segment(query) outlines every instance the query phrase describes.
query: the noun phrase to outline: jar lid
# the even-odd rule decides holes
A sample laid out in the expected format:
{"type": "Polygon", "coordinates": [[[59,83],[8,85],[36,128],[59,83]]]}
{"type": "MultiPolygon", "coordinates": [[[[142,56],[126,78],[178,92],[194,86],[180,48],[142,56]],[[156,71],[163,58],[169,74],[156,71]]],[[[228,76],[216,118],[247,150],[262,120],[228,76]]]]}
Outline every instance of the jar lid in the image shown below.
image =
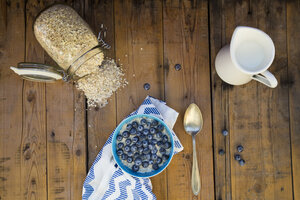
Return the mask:
{"type": "Polygon", "coordinates": [[[18,67],[10,67],[11,71],[12,70],[19,75],[24,79],[32,81],[43,82],[54,82],[61,79],[64,79],[65,75],[64,71],[61,69],[57,67],[47,65],[38,63],[18,63],[18,67]]]}

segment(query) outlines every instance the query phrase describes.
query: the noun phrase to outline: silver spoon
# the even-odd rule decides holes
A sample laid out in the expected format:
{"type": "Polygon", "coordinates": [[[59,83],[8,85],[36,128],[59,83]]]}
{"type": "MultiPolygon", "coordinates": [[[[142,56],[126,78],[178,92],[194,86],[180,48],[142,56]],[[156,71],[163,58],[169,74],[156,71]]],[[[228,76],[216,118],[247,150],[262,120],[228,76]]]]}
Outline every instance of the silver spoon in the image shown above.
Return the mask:
{"type": "Polygon", "coordinates": [[[199,108],[196,104],[192,103],[193,104],[190,104],[185,113],[184,117],[184,121],[183,123],[186,133],[192,136],[193,146],[193,156],[192,177],[191,182],[192,188],[192,192],[193,190],[194,195],[198,195],[200,191],[201,185],[200,176],[198,166],[196,151],[196,147],[195,136],[199,133],[203,126],[203,120],[201,112],[199,108]]]}

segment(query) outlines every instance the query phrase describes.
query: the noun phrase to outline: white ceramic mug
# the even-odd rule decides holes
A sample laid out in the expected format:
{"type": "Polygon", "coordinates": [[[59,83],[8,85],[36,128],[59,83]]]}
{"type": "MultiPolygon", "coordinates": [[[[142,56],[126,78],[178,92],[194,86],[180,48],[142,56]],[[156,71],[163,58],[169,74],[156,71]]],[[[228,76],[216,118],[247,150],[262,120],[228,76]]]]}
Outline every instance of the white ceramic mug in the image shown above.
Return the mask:
{"type": "Polygon", "coordinates": [[[238,26],[235,30],[232,36],[230,45],[225,45],[218,53],[215,63],[216,71],[222,80],[230,84],[235,85],[241,85],[250,82],[251,80],[255,80],[260,82],[272,88],[276,87],[278,83],[274,75],[267,70],[273,62],[275,54],[275,48],[274,44],[272,40],[267,34],[260,30],[255,28],[242,26],[238,26]]]}

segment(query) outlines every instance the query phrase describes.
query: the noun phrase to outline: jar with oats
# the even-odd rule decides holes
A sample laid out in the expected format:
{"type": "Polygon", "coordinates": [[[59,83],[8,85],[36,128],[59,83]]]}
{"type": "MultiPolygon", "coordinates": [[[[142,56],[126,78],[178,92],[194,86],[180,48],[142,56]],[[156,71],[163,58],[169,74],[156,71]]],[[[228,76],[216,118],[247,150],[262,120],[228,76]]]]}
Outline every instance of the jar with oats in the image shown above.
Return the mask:
{"type": "Polygon", "coordinates": [[[72,80],[76,82],[77,88],[83,91],[87,97],[89,106],[96,106],[97,104],[101,107],[107,104],[107,100],[120,86],[124,86],[126,82],[123,78],[124,75],[121,69],[117,66],[113,60],[108,60],[103,63],[104,57],[103,49],[111,48],[101,38],[97,38],[89,26],[74,9],[66,5],[56,4],[41,12],[37,17],[34,24],[34,33],[37,40],[44,49],[60,67],[49,66],[44,64],[32,63],[19,63],[17,67],[10,68],[25,79],[29,80],[47,82],[53,82],[60,79],[67,81],[72,80]]]}

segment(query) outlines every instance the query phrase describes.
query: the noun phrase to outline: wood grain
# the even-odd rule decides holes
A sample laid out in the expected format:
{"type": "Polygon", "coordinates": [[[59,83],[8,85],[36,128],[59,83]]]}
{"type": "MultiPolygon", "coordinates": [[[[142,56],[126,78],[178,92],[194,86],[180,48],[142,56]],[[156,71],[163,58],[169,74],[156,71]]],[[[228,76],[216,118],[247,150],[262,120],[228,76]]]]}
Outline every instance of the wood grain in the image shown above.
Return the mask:
{"type": "MultiPolygon", "coordinates": [[[[116,126],[116,99],[114,94],[110,100],[109,99],[109,104],[105,107],[100,109],[99,107],[89,109],[87,118],[88,120],[88,166],[90,167],[94,161],[94,160],[108,138],[116,126]]],[[[106,56],[115,59],[114,40],[114,8],[113,1],[109,0],[93,1],[88,0],[85,4],[85,17],[87,21],[92,27],[96,34],[100,31],[101,23],[107,28],[107,32],[105,40],[111,46],[111,50],[106,50],[105,54],[106,56]]]]}
{"type": "MultiPolygon", "coordinates": [[[[119,63],[122,64],[126,72],[126,77],[129,83],[127,87],[117,93],[117,121],[118,123],[139,106],[147,95],[150,95],[163,100],[164,95],[163,76],[163,70],[162,66],[163,62],[162,52],[163,48],[162,43],[162,5],[161,1],[154,0],[152,1],[126,1],[116,0],[114,5],[115,25],[115,40],[116,58],[119,63]],[[149,91],[144,90],[143,87],[144,83],[148,83],[152,86],[149,91]]],[[[158,176],[152,178],[153,191],[157,196],[158,199],[167,199],[167,193],[166,170],[158,176]]]]}
{"type": "Polygon", "coordinates": [[[289,97],[290,119],[290,123],[292,155],[293,182],[294,195],[294,199],[296,200],[300,199],[300,133],[300,106],[299,102],[300,94],[300,69],[299,65],[300,61],[300,47],[299,49],[300,37],[299,33],[300,27],[300,1],[299,0],[295,1],[287,1],[287,40],[288,62],[288,77],[285,81],[284,84],[289,87],[289,97]]]}
{"type": "MultiPolygon", "coordinates": [[[[46,105],[45,84],[28,81],[24,81],[23,92],[23,128],[21,148],[21,155],[20,153],[22,167],[21,174],[21,178],[24,180],[21,189],[24,199],[43,199],[47,197],[47,182],[46,165],[47,161],[46,152],[46,111],[45,109],[46,105]]],[[[32,61],[33,62],[44,63],[44,53],[42,48],[35,39],[32,28],[35,17],[39,12],[40,5],[38,1],[27,1],[25,6],[26,10],[26,56],[25,61],[28,62],[32,61]]]]}
{"type": "Polygon", "coordinates": [[[184,147],[184,151],[175,156],[167,170],[168,176],[168,199],[214,199],[213,157],[212,138],[211,106],[210,87],[209,52],[209,42],[207,1],[165,1],[163,10],[164,16],[163,25],[164,23],[164,58],[165,80],[165,91],[166,101],[171,107],[180,112],[178,120],[175,126],[175,131],[184,147]],[[201,179],[201,188],[200,195],[194,197],[191,188],[192,150],[192,138],[185,133],[183,127],[182,123],[185,110],[189,104],[194,102],[199,106],[203,114],[204,124],[203,129],[196,138],[198,161],[201,179]],[[179,72],[174,69],[175,64],[181,64],[182,68],[179,72]]]}
{"type": "MultiPolygon", "coordinates": [[[[225,26],[224,22],[226,17],[231,14],[229,9],[224,9],[222,1],[209,1],[210,25],[210,41],[211,63],[212,100],[213,124],[214,156],[214,164],[215,186],[215,194],[217,200],[226,199],[231,199],[231,179],[230,168],[231,164],[230,153],[230,132],[225,138],[222,134],[222,130],[230,130],[229,123],[229,111],[228,113],[229,91],[231,86],[225,83],[220,79],[216,73],[215,68],[215,57],[220,48],[224,45],[230,40],[230,35],[225,34],[225,26]],[[226,151],[224,155],[218,155],[220,150],[226,151]]],[[[233,6],[231,1],[227,1],[226,4],[229,8],[233,6]]]]}
{"type": "MultiPolygon", "coordinates": [[[[65,83],[61,81],[53,84],[47,84],[46,88],[47,102],[47,154],[48,160],[47,164],[48,174],[48,199],[81,199],[83,181],[86,175],[86,147],[85,102],[84,95],[75,88],[72,83],[65,83]]],[[[83,15],[84,11],[84,1],[71,1],[67,3],[75,9],[79,14],[83,15]]],[[[53,65],[55,64],[47,55],[46,59],[47,63],[53,65]]],[[[48,5],[54,2],[49,1],[48,5]]]]}
{"type": "MultiPolygon", "coordinates": [[[[216,106],[214,109],[214,122],[215,138],[222,142],[217,143],[215,150],[226,145],[226,138],[224,143],[220,132],[227,123],[226,118],[222,112],[227,111],[225,116],[229,116],[230,154],[226,154],[226,159],[231,161],[230,173],[231,173],[231,190],[232,199],[291,199],[292,195],[290,147],[287,88],[284,84],[280,84],[276,89],[270,89],[260,84],[253,82],[243,86],[236,87],[229,87],[228,94],[224,94],[222,85],[223,83],[219,81],[212,65],[212,72],[213,85],[217,85],[213,89],[213,101],[216,106]],[[241,155],[246,161],[246,165],[242,167],[234,160],[234,155],[238,144],[243,144],[245,150],[241,155]],[[220,106],[216,103],[225,101],[228,105],[228,109],[219,110],[220,106]]],[[[268,33],[274,39],[276,50],[276,59],[270,69],[276,76],[280,83],[287,78],[285,27],[285,5],[278,1],[259,1],[241,2],[210,4],[213,6],[222,6],[222,15],[221,25],[216,18],[217,24],[212,23],[212,55],[211,60],[214,60],[218,49],[225,40],[227,44],[234,29],[237,25],[246,25],[260,28],[268,33]],[[214,37],[219,37],[216,41],[214,37]]],[[[217,194],[217,198],[225,198],[224,191],[228,196],[227,185],[225,179],[216,177],[216,186],[220,186],[223,189],[216,189],[217,194]]],[[[222,167],[222,163],[216,159],[216,167],[222,167]]],[[[230,170],[229,169],[223,165],[226,170],[230,170]]],[[[215,10],[212,6],[211,10],[215,10]]]]}
{"type": "MultiPolygon", "coordinates": [[[[11,66],[16,66],[19,61],[24,61],[25,37],[25,16],[24,12],[25,4],[21,1],[0,1],[0,199],[22,199],[25,197],[22,193],[25,183],[29,184],[28,180],[21,178],[21,174],[24,175],[24,171],[22,171],[23,159],[21,163],[21,148],[23,139],[22,134],[22,120],[23,116],[22,111],[22,97],[23,80],[14,74],[9,68],[11,66]]],[[[43,182],[39,183],[35,186],[39,187],[43,186],[43,182]]],[[[39,180],[43,181],[43,178],[39,180]]]]}

